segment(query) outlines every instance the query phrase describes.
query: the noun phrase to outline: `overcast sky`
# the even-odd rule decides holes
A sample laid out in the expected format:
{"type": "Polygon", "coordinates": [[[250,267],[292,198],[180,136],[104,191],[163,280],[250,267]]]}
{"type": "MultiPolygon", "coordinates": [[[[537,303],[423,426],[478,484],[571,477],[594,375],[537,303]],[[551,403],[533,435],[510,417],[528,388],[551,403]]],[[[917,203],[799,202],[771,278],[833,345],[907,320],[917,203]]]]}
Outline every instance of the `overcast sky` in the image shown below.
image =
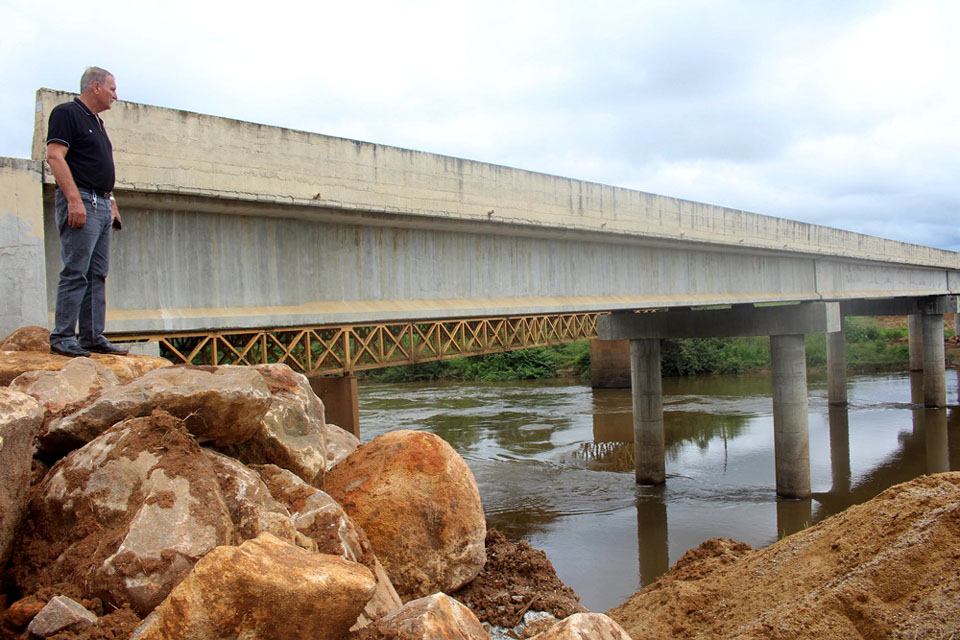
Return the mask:
{"type": "Polygon", "coordinates": [[[121,99],[472,159],[710,203],[960,251],[960,1],[800,0],[577,2],[504,1],[336,2],[73,1],[0,0],[0,75],[5,89],[0,96],[0,156],[28,157],[32,138],[35,91],[40,87],[76,91],[84,67],[97,64],[115,73],[121,99]]]}

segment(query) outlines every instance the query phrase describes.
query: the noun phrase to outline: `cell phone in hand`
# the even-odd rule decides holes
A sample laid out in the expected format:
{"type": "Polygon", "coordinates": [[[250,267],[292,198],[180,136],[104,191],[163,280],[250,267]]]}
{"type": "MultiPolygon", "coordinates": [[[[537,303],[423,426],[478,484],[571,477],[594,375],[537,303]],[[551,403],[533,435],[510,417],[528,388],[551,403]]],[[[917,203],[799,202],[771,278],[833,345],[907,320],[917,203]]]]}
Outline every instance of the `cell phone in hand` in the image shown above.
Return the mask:
{"type": "Polygon", "coordinates": [[[115,229],[119,230],[123,227],[122,226],[121,220],[117,218],[113,218],[112,223],[112,227],[115,229]]]}

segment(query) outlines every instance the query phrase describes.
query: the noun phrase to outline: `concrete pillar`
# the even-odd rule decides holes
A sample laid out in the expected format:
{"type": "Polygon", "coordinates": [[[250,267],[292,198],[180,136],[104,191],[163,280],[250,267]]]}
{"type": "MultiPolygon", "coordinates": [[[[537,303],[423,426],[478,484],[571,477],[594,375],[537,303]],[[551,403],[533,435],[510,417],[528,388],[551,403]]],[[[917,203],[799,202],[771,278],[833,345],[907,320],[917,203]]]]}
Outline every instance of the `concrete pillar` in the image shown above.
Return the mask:
{"type": "Polygon", "coordinates": [[[922,318],[924,389],[924,406],[929,407],[946,407],[945,359],[943,314],[924,314],[922,318]]]}
{"type": "Polygon", "coordinates": [[[810,478],[807,387],[806,380],[805,346],[804,335],[774,335],[770,337],[773,385],[773,410],[775,437],[775,459],[777,495],[788,498],[808,498],[810,494],[810,478]]]}
{"type": "Polygon", "coordinates": [[[911,403],[915,405],[922,405],[924,396],[923,387],[923,371],[912,371],[909,373],[910,379],[911,399],[911,403]]]}
{"type": "Polygon", "coordinates": [[[956,336],[960,336],[960,296],[954,297],[954,327],[956,336]]]}
{"type": "Polygon", "coordinates": [[[637,484],[661,484],[665,482],[665,444],[663,420],[660,351],[660,339],[637,339],[630,342],[631,382],[633,405],[634,445],[635,449],[635,476],[637,484]]]}
{"type": "Polygon", "coordinates": [[[324,404],[326,422],[334,424],[352,433],[359,438],[360,434],[359,415],[358,386],[356,377],[351,374],[343,376],[308,376],[311,387],[324,404]]]}
{"type": "Polygon", "coordinates": [[[591,339],[590,346],[591,386],[595,388],[630,388],[631,383],[630,370],[630,351],[629,340],[607,340],[591,339]]]}
{"type": "Polygon", "coordinates": [[[922,316],[916,314],[908,316],[908,333],[909,355],[909,367],[911,371],[919,371],[923,370],[923,339],[922,316]]]}
{"type": "Polygon", "coordinates": [[[847,390],[847,364],[845,335],[842,331],[826,333],[827,339],[828,399],[829,405],[846,405],[848,401],[847,390]]]}

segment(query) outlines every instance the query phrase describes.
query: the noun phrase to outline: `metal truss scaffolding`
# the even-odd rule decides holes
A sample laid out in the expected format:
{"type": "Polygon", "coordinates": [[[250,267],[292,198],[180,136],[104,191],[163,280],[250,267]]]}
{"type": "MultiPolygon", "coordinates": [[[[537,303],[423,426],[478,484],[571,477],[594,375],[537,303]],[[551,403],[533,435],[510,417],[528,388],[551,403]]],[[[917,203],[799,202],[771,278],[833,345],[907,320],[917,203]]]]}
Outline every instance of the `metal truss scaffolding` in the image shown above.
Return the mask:
{"type": "Polygon", "coordinates": [[[573,313],[567,314],[339,325],[160,333],[114,336],[122,341],[157,341],[162,354],[176,363],[253,365],[267,363],[283,363],[304,374],[344,374],[356,371],[565,343],[596,337],[596,324],[599,313],[573,313]]]}

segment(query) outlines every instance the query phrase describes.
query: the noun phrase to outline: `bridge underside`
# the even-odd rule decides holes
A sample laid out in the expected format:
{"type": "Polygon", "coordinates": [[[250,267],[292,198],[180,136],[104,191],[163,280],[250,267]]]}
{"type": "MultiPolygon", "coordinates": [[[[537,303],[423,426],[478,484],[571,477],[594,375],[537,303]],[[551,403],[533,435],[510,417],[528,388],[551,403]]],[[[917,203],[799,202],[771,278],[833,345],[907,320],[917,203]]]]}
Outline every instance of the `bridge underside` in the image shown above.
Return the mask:
{"type": "MultiPolygon", "coordinates": [[[[832,300],[941,294],[960,287],[956,272],[935,267],[873,263],[731,247],[639,237],[545,229],[529,225],[468,222],[353,213],[299,206],[255,205],[232,200],[118,192],[124,204],[124,229],[113,240],[107,325],[112,333],[179,332],[202,329],[268,328],[456,318],[499,317],[728,304],[832,300]]],[[[52,215],[45,215],[48,307],[54,307],[59,249],[52,215]]]]}

